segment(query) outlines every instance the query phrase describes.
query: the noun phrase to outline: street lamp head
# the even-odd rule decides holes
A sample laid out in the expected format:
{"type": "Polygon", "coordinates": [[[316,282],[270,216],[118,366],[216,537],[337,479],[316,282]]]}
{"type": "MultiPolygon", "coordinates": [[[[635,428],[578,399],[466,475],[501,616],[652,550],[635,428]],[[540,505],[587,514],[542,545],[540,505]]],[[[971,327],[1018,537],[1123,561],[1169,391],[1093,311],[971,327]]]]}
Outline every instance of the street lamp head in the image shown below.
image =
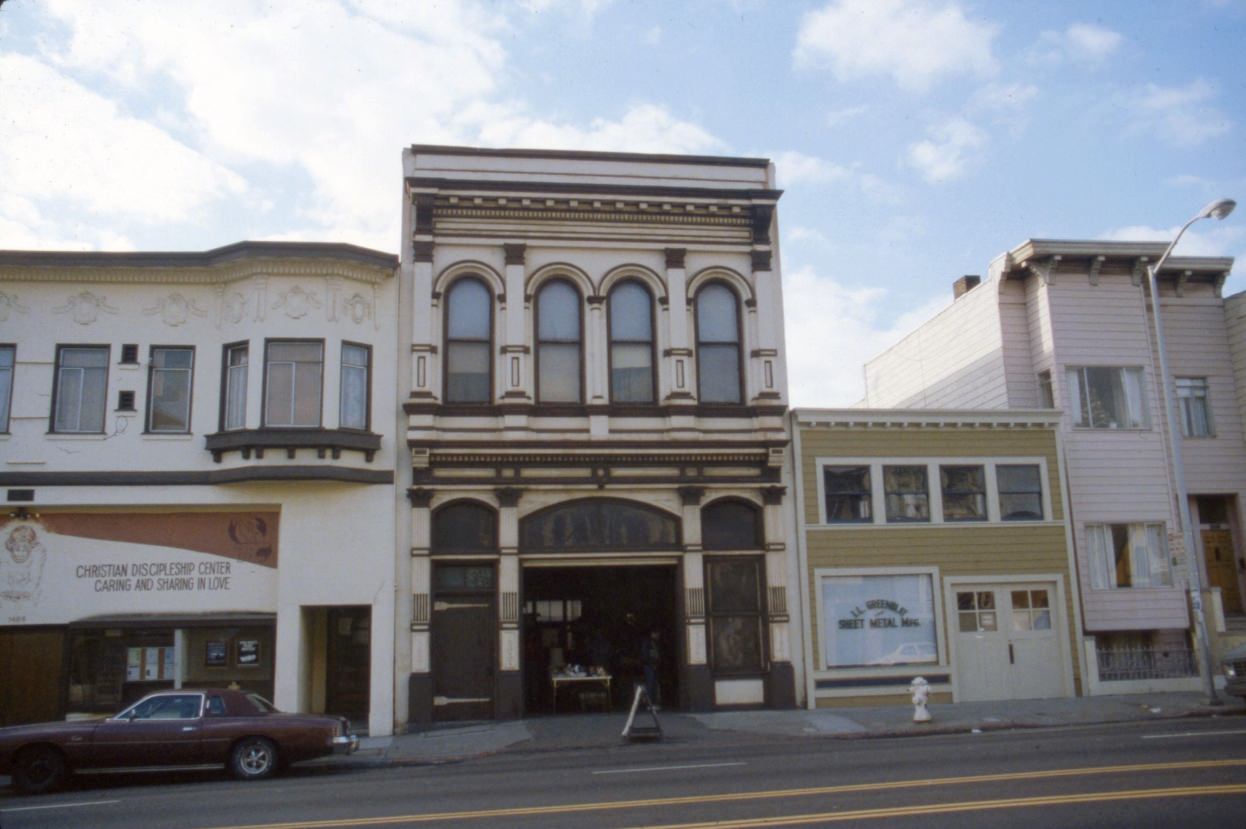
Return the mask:
{"type": "Polygon", "coordinates": [[[1235,200],[1224,198],[1213,202],[1207,205],[1199,214],[1198,218],[1208,218],[1223,219],[1229,215],[1234,209],[1236,205],[1235,200]]]}

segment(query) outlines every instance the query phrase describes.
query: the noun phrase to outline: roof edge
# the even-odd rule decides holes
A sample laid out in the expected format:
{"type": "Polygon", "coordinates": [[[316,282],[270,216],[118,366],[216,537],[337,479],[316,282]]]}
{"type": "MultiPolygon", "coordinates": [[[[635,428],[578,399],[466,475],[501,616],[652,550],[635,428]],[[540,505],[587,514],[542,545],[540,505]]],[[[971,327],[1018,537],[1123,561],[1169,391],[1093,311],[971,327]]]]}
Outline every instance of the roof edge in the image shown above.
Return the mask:
{"type": "Polygon", "coordinates": [[[397,255],[345,243],[320,242],[242,241],[205,251],[141,251],[119,252],[108,251],[0,250],[0,266],[55,267],[207,267],[247,258],[307,258],[344,260],[377,267],[396,269],[399,264],[397,255]]]}
{"type": "Polygon", "coordinates": [[[521,148],[503,148],[495,149],[466,146],[430,144],[411,144],[409,150],[414,153],[436,155],[462,155],[478,157],[494,156],[516,158],[542,158],[568,160],[628,161],[671,164],[695,164],[721,166],[768,167],[771,162],[768,158],[692,155],[603,151],[567,150],[521,148]]]}

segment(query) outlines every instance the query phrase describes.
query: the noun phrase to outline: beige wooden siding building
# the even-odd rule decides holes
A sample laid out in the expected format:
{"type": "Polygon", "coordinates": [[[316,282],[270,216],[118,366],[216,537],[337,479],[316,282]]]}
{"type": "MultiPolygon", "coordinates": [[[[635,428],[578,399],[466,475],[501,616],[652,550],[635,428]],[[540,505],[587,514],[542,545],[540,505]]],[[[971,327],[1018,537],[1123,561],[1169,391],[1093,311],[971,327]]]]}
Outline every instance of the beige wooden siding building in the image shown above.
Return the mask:
{"type": "Polygon", "coordinates": [[[1071,696],[1081,691],[1080,627],[1058,437],[1059,415],[1045,411],[976,412],[935,410],[798,410],[792,412],[797,464],[799,552],[805,586],[807,691],[810,707],[905,702],[910,681],[920,674],[931,682],[934,701],[1071,696]]]}

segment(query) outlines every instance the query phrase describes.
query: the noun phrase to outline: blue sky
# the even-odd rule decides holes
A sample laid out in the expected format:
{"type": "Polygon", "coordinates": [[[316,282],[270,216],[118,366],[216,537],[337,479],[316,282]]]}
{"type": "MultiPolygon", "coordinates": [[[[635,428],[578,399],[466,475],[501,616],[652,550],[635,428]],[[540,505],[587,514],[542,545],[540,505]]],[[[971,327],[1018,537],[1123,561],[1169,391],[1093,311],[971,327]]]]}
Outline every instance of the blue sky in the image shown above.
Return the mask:
{"type": "MultiPolygon", "coordinates": [[[[984,272],[991,258],[1028,238],[1164,239],[1213,197],[1246,197],[1246,0],[992,3],[963,0],[688,0],[674,3],[595,0],[434,1],[316,0],[11,0],[0,7],[0,248],[195,250],[247,239],[332,240],[398,250],[401,148],[413,142],[769,156],[776,161],[784,194],[780,209],[792,402],[808,406],[848,405],[861,396],[861,362],[949,301],[956,276],[984,272]]],[[[1246,208],[1223,222],[1198,224],[1181,251],[1246,258],[1246,208]]],[[[1225,292],[1246,290],[1246,269],[1238,264],[1225,292]]]]}

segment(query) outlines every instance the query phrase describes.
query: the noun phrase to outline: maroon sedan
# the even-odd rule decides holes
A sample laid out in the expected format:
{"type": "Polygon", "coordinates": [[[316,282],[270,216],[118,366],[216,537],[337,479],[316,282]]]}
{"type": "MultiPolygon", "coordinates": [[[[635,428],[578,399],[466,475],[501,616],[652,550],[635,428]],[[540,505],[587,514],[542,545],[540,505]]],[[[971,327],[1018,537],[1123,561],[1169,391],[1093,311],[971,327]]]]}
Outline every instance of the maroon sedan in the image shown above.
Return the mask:
{"type": "Polygon", "coordinates": [[[31,794],[55,789],[72,771],[224,764],[238,779],[258,780],[291,763],[337,753],[349,754],[358,747],[358,738],[350,732],[345,718],[320,715],[281,713],[259,695],[234,690],[167,690],[150,694],[112,718],[49,723],[0,728],[0,774],[11,774],[16,787],[31,794]]]}

